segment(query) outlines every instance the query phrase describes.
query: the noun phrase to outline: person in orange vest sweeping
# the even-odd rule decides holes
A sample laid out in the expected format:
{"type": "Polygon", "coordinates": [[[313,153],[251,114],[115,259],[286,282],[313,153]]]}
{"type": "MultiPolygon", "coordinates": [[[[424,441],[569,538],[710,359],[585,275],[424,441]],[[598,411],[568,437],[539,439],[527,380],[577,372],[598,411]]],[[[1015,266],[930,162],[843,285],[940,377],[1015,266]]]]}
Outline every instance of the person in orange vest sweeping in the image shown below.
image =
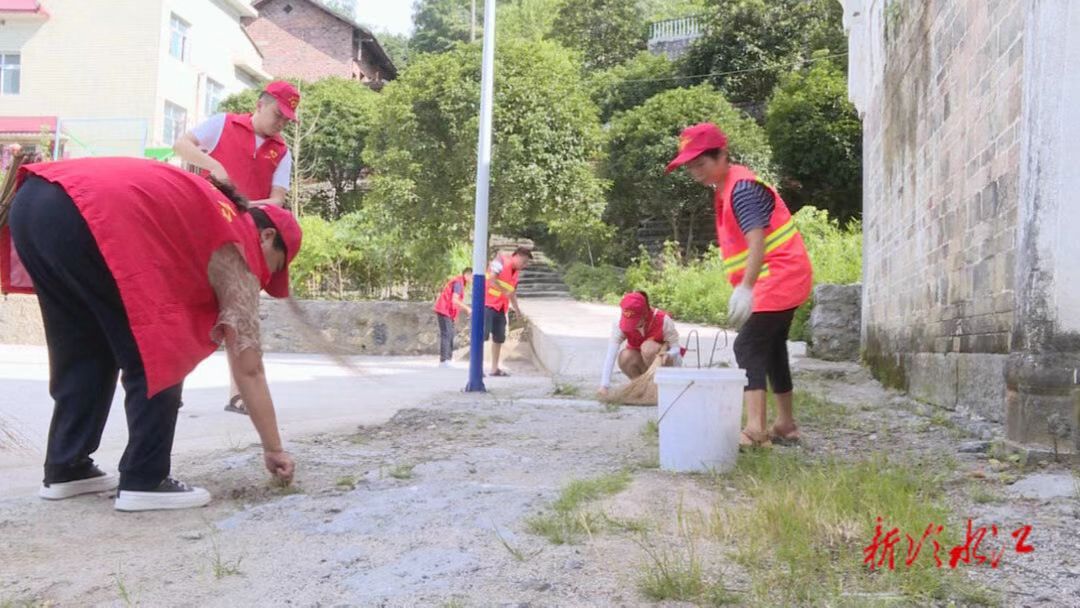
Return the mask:
{"type": "MultiPolygon", "coordinates": [[[[269,204],[284,206],[290,186],[293,161],[289,148],[280,134],[289,121],[296,121],[296,111],[300,103],[300,94],[292,84],[284,81],[273,81],[266,86],[252,114],[216,114],[183,135],[174,146],[174,150],[181,159],[197,167],[203,176],[212,176],[220,182],[233,184],[241,194],[254,204],[269,204]]],[[[230,381],[230,389],[225,409],[231,412],[243,414],[247,412],[237,386],[230,381]]]]}
{"type": "Polygon", "coordinates": [[[787,347],[788,334],[796,309],[809,299],[812,286],[812,266],[802,238],[785,203],[775,190],[758,179],[749,168],[730,162],[726,136],[715,124],[703,123],[686,128],[680,135],[678,155],[667,167],[668,174],[684,164],[694,180],[715,190],[716,228],[725,271],[734,289],[728,304],[728,322],[739,330],[733,346],[737,363],[747,374],[744,400],[748,420],[740,439],[740,445],[766,446],[773,442],[794,442],[799,440],[799,431],[793,415],[793,386],[787,347]],[[777,416],[771,427],[766,427],[766,389],[770,384],[776,398],[777,416]]]}
{"type": "Polygon", "coordinates": [[[486,275],[486,286],[484,318],[484,341],[492,340],[491,352],[492,360],[491,375],[497,377],[510,375],[500,368],[501,348],[506,339],[508,310],[512,307],[515,313],[521,316],[516,293],[520,272],[526,268],[532,259],[532,252],[526,247],[519,247],[510,255],[501,254],[490,263],[486,275]]]}
{"type": "Polygon", "coordinates": [[[470,307],[464,300],[464,293],[468,286],[472,271],[472,267],[467,267],[458,275],[449,280],[436,300],[433,309],[436,315],[439,329],[440,341],[440,367],[450,367],[453,355],[455,331],[455,324],[461,310],[471,315],[472,311],[470,307]]]}
{"type": "Polygon", "coordinates": [[[620,318],[613,325],[607,353],[602,369],[600,388],[597,393],[603,398],[609,394],[612,371],[617,360],[620,369],[630,380],[645,374],[659,356],[662,366],[681,366],[682,353],[678,331],[671,316],[661,309],[651,307],[646,292],[636,291],[624,295],[620,303],[620,318]],[[624,341],[627,347],[619,351],[624,341]]]}
{"type": "Polygon", "coordinates": [[[210,501],[210,493],[171,478],[171,454],[184,378],[223,343],[235,378],[262,444],[264,466],[279,481],[290,483],[296,465],[282,443],[262,361],[258,307],[260,289],[277,298],[289,297],[289,266],[301,247],[302,232],[292,213],[273,205],[248,207],[242,197],[216,188],[206,179],[165,163],[137,158],[88,158],[22,166],[7,226],[0,233],[0,280],[4,292],[38,293],[50,362],[50,393],[54,401],[40,496],[51,501],[119,488],[114,505],[121,512],[201,507],[210,501]],[[128,443],[119,465],[119,477],[102,471],[91,457],[98,448],[119,376],[125,391],[128,443]]]}

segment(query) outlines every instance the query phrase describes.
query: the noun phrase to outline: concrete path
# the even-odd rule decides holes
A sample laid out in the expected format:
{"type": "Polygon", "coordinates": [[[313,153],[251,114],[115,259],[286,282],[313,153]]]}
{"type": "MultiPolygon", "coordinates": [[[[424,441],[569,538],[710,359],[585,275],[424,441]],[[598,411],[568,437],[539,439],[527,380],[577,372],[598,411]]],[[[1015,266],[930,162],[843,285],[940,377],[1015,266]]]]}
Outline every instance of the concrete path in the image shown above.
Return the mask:
{"type": "MultiPolygon", "coordinates": [[[[266,366],[284,440],[315,432],[348,432],[360,425],[382,424],[399,410],[423,403],[440,394],[462,390],[467,380],[467,366],[458,363],[456,368],[439,369],[433,357],[358,357],[353,360],[366,372],[363,376],[342,368],[324,357],[309,355],[267,355],[266,366]]],[[[44,347],[0,345],[0,428],[14,434],[20,445],[14,448],[0,432],[0,496],[34,492],[40,481],[44,450],[51,413],[51,400],[48,394],[48,357],[44,347]]],[[[227,397],[228,370],[223,353],[217,353],[201,364],[186,381],[173,455],[245,445],[259,441],[248,417],[222,411],[227,397]]],[[[127,440],[122,389],[118,389],[102,444],[94,458],[105,468],[114,471],[127,440]]],[[[512,385],[517,378],[500,379],[500,385],[512,385]]]]}
{"type": "MultiPolygon", "coordinates": [[[[530,322],[530,338],[538,363],[556,378],[598,385],[607,349],[612,323],[619,318],[618,306],[582,302],[566,299],[523,299],[520,304],[523,312],[530,322]]],[[[735,360],[732,348],[736,333],[722,328],[677,322],[682,344],[689,348],[683,363],[690,367],[716,365],[726,364],[734,368],[735,360]],[[696,330],[698,338],[692,337],[691,332],[696,330]]],[[[793,342],[788,344],[791,357],[805,357],[805,343],[793,342]]],[[[625,379],[616,367],[614,379],[619,382],[625,379]]]]}

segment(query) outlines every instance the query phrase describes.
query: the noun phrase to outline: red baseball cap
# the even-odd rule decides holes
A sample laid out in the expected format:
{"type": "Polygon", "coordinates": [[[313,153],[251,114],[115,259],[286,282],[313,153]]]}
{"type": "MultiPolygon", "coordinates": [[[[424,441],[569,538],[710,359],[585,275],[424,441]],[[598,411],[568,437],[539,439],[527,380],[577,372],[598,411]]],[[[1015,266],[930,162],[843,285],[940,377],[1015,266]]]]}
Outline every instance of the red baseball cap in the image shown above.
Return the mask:
{"type": "Polygon", "coordinates": [[[286,250],[286,264],[283,269],[272,274],[269,282],[265,289],[268,294],[277,298],[284,298],[290,295],[289,266],[300,249],[302,240],[302,231],[294,215],[287,210],[276,205],[266,204],[255,207],[265,212],[284,241],[286,250]]]}
{"type": "Polygon", "coordinates": [[[619,324],[620,329],[625,332],[629,332],[637,330],[637,325],[641,319],[647,317],[650,312],[650,307],[647,300],[644,295],[638,292],[626,293],[620,302],[620,306],[622,313],[619,324]]]}
{"type": "Polygon", "coordinates": [[[684,129],[679,137],[679,153],[668,165],[665,173],[669,173],[697,157],[706,151],[713,149],[727,149],[727,137],[714,123],[701,123],[684,129]]]}
{"type": "Polygon", "coordinates": [[[265,92],[273,97],[277,100],[279,109],[289,120],[296,121],[296,111],[300,102],[300,93],[291,83],[284,81],[274,81],[267,85],[265,92]]]}

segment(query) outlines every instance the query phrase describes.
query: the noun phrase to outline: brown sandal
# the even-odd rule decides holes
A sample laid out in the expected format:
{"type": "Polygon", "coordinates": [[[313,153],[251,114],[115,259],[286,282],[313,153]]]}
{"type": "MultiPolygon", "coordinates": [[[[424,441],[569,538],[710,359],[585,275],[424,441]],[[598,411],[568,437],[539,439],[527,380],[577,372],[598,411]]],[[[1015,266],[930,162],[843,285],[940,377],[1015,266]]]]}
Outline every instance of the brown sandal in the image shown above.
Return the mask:
{"type": "Polygon", "coordinates": [[[798,445],[801,440],[801,435],[798,426],[786,433],[779,433],[774,425],[770,432],[770,437],[771,441],[779,445],[787,446],[798,445]]]}
{"type": "Polygon", "coordinates": [[[232,397],[225,407],[225,411],[245,415],[249,415],[240,395],[237,395],[232,397]]]}
{"type": "Polygon", "coordinates": [[[741,450],[753,448],[772,448],[772,443],[766,433],[760,433],[752,434],[745,429],[741,431],[739,446],[741,450]]]}

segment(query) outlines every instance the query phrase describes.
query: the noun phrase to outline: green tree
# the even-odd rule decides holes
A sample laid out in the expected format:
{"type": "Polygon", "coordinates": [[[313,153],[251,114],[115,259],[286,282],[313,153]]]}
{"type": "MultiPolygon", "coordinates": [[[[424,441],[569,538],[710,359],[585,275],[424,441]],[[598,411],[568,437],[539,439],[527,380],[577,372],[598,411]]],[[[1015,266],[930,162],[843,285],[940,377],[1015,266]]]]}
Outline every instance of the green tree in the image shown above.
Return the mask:
{"type": "MultiPolygon", "coordinates": [[[[440,53],[448,51],[459,42],[468,42],[472,39],[473,25],[472,0],[416,0],[413,5],[414,34],[410,45],[416,52],[427,53],[440,53]]],[[[484,0],[476,0],[475,38],[478,42],[482,37],[484,0]]]]}
{"type": "Polygon", "coordinates": [[[376,35],[379,43],[390,58],[399,72],[403,71],[407,66],[413,52],[409,36],[403,34],[399,34],[383,31],[376,35]]]}
{"type": "Polygon", "coordinates": [[[834,0],[709,0],[712,5],[706,34],[695,43],[683,58],[683,68],[686,75],[718,74],[707,79],[734,103],[747,107],[758,117],[782,75],[798,67],[792,64],[809,59],[813,50],[826,49],[832,54],[845,53],[848,47],[842,26],[842,4],[834,0]]]}
{"type": "MultiPolygon", "coordinates": [[[[444,54],[422,56],[397,80],[385,87],[365,157],[375,170],[366,204],[377,206],[389,225],[408,227],[403,234],[413,260],[441,258],[455,243],[468,239],[472,228],[479,102],[480,45],[460,46],[444,54]]],[[[493,231],[515,234],[540,221],[557,232],[598,225],[603,206],[602,184],[595,176],[591,165],[600,152],[600,130],[595,108],[581,83],[581,70],[570,52],[551,42],[506,42],[496,57],[496,74],[490,219],[493,231]]]]}
{"type": "Polygon", "coordinates": [[[763,130],[751,119],[735,108],[718,92],[708,85],[699,85],[691,88],[676,89],[660,93],[639,106],[616,115],[609,128],[604,176],[612,181],[606,218],[623,232],[623,242],[635,243],[633,232],[643,219],[664,219],[669,227],[669,240],[677,241],[688,249],[699,249],[706,244],[700,235],[713,221],[713,192],[696,183],[682,170],[665,176],[665,167],[676,154],[679,134],[683,128],[701,122],[714,122],[728,135],[730,153],[733,161],[747,165],[766,181],[772,178],[771,153],[763,130]]]}
{"type": "Polygon", "coordinates": [[[508,0],[498,8],[497,27],[500,42],[507,39],[523,41],[535,41],[550,36],[558,10],[568,0],[508,0]]]}
{"type": "Polygon", "coordinates": [[[663,55],[654,55],[644,50],[626,62],[611,68],[590,74],[588,81],[591,96],[600,109],[601,121],[607,123],[616,113],[639,105],[660,92],[680,86],[682,79],[678,76],[675,64],[663,55]]]}
{"type": "Polygon", "coordinates": [[[652,22],[683,17],[706,14],[709,8],[710,0],[642,0],[642,6],[648,21],[652,22]]]}
{"type": "Polygon", "coordinates": [[[607,69],[627,61],[646,47],[646,24],[639,0],[573,0],[563,4],[557,13],[551,36],[566,47],[580,52],[587,70],[607,69]]]}
{"type": "MultiPolygon", "coordinates": [[[[365,168],[362,158],[365,143],[373,117],[373,110],[379,96],[362,84],[355,81],[338,78],[328,78],[309,84],[297,83],[303,99],[298,110],[298,121],[287,126],[282,133],[294,156],[293,190],[295,195],[300,184],[308,180],[328,183],[332,194],[325,200],[314,200],[317,212],[330,218],[337,217],[358,207],[359,201],[359,180],[365,168]]],[[[220,104],[222,111],[240,113],[250,112],[255,108],[259,91],[249,90],[229,97],[220,104]]]]}
{"type": "Polygon", "coordinates": [[[782,80],[768,106],[766,130],[782,178],[781,187],[785,200],[795,208],[808,204],[828,211],[832,216],[842,221],[861,216],[862,184],[861,180],[862,142],[861,124],[855,109],[847,98],[847,82],[843,71],[829,60],[816,61],[808,70],[791,73],[782,80]]]}

